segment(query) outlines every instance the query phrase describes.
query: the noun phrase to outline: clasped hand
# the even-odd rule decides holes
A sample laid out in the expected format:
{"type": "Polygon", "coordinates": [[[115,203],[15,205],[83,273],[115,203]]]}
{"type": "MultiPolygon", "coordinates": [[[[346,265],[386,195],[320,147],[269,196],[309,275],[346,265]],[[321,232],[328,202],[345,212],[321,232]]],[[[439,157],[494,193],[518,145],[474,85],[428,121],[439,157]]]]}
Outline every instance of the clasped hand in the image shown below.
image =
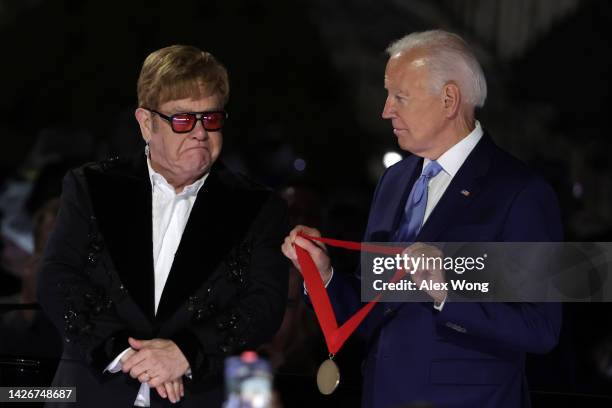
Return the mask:
{"type": "Polygon", "coordinates": [[[131,338],[128,339],[131,349],[121,358],[122,371],[137,379],[142,383],[147,383],[151,388],[155,388],[162,398],[169,398],[171,402],[178,402],[184,393],[182,378],[189,368],[189,363],[179,348],[173,341],[165,339],[139,340],[131,338]]]}
{"type": "MultiPolygon", "coordinates": [[[[444,301],[447,296],[446,282],[443,269],[438,268],[435,261],[430,265],[426,262],[422,262],[412,269],[405,270],[406,273],[410,273],[411,278],[418,288],[422,287],[423,282],[425,282],[424,291],[436,302],[440,303],[444,301]]],[[[443,254],[441,250],[433,245],[417,242],[406,248],[401,254],[409,257],[420,258],[443,258],[443,254]]]]}

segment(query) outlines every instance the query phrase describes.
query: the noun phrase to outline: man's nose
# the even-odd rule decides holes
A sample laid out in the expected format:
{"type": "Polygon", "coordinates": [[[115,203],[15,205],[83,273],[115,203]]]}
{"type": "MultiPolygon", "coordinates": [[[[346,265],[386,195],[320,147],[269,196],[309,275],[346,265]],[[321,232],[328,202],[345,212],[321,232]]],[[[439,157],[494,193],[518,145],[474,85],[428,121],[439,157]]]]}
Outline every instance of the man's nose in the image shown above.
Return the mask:
{"type": "Polygon", "coordinates": [[[208,136],[208,132],[204,127],[201,119],[196,121],[196,124],[194,128],[191,133],[193,137],[199,140],[205,140],[208,136]]]}
{"type": "Polygon", "coordinates": [[[394,105],[390,96],[388,96],[385,101],[385,102],[382,113],[382,117],[385,119],[392,119],[395,115],[395,109],[394,105]]]}

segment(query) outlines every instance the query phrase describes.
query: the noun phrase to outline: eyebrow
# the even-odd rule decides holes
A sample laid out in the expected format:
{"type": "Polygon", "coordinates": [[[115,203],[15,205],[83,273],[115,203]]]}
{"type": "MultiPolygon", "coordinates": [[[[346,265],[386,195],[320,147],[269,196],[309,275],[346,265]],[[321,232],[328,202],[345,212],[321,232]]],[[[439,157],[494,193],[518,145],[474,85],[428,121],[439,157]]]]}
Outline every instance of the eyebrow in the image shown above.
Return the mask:
{"type": "Polygon", "coordinates": [[[386,86],[384,87],[386,91],[394,94],[397,95],[399,94],[407,96],[409,95],[409,92],[405,90],[400,88],[396,88],[390,89],[390,88],[386,86]]]}

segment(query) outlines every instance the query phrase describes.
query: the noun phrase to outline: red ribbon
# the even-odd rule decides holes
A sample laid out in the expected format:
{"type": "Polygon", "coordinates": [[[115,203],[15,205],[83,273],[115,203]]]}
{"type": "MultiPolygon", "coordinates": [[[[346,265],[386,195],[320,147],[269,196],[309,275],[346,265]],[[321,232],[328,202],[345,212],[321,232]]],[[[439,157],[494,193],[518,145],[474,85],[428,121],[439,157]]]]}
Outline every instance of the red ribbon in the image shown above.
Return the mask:
{"type": "MultiPolygon", "coordinates": [[[[364,306],[339,327],[330,300],[319,272],[309,253],[296,243],[295,248],[297,257],[308,293],[320,326],[323,332],[328,349],[331,354],[336,354],[348,338],[355,330],[379,300],[380,293],[375,299],[364,306]]],[[[348,249],[388,255],[394,255],[402,252],[405,248],[393,247],[316,237],[298,233],[303,238],[324,243],[331,246],[348,249]]],[[[398,270],[390,281],[394,282],[404,275],[404,271],[398,270]]]]}

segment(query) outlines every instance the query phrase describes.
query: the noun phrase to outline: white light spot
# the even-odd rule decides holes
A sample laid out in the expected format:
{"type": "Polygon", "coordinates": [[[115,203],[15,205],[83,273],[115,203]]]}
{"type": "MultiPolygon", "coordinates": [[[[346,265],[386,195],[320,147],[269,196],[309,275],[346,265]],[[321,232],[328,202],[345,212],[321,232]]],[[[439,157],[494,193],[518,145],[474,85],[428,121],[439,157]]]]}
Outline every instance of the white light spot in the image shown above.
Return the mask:
{"type": "Polygon", "coordinates": [[[383,165],[387,168],[398,162],[402,160],[402,156],[398,153],[394,151],[389,151],[391,152],[386,152],[383,157],[383,165]]]}

